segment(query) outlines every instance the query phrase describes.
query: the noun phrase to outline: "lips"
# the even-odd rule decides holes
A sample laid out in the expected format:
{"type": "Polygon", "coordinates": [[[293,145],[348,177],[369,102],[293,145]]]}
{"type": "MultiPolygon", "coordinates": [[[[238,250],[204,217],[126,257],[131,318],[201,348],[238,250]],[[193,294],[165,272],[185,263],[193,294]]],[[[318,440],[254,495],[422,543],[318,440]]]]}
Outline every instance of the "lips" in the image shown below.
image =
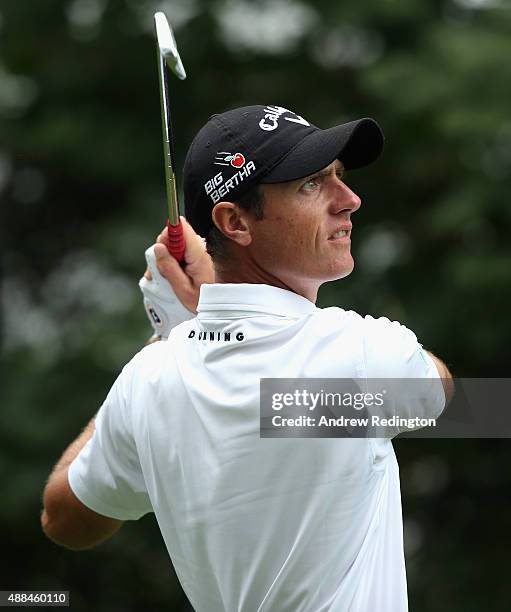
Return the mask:
{"type": "Polygon", "coordinates": [[[338,228],[329,236],[328,240],[335,240],[348,237],[349,238],[351,233],[352,225],[348,224],[338,228]]]}

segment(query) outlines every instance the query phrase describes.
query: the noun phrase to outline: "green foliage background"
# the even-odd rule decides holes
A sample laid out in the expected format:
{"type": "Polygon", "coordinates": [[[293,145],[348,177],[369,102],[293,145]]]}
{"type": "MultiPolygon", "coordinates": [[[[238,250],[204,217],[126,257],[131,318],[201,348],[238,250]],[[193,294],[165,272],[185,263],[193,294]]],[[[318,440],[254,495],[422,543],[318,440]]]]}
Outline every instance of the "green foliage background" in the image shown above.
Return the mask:
{"type": "MultiPolygon", "coordinates": [[[[323,287],[319,302],[399,320],[414,330],[425,346],[441,356],[458,376],[505,377],[510,374],[511,288],[510,206],[511,168],[511,6],[503,0],[246,1],[51,0],[27,3],[4,0],[0,6],[0,169],[3,326],[0,441],[0,529],[2,548],[0,589],[70,589],[73,610],[190,610],[175,578],[152,516],[124,527],[118,536],[96,550],[73,554],[45,540],[39,528],[40,496],[47,475],[62,451],[96,411],[119,370],[150,335],[136,283],[144,268],[143,255],[165,220],[161,137],[152,13],[162,7],[173,24],[189,80],[172,84],[172,106],[179,166],[195,132],[212,113],[245,104],[268,103],[290,107],[321,127],[363,116],[375,116],[387,135],[386,153],[374,167],[353,173],[347,181],[363,198],[353,235],[356,270],[348,279],[323,287]]],[[[508,441],[397,440],[395,444],[401,467],[410,609],[417,612],[509,610],[511,593],[507,577],[510,469],[508,441]]]]}

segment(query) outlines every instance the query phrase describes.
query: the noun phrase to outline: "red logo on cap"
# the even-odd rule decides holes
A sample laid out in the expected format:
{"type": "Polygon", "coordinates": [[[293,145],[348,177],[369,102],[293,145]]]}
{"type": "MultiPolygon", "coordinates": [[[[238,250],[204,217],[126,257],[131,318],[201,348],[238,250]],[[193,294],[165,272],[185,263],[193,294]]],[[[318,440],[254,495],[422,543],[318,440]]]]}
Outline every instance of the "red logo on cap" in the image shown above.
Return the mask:
{"type": "Polygon", "coordinates": [[[242,153],[237,152],[239,153],[234,154],[230,160],[231,165],[236,168],[240,168],[244,166],[245,162],[245,158],[242,153]]]}
{"type": "Polygon", "coordinates": [[[246,160],[243,154],[239,152],[233,153],[227,152],[219,152],[216,154],[214,164],[219,165],[231,166],[237,169],[241,168],[246,164],[246,160]]]}

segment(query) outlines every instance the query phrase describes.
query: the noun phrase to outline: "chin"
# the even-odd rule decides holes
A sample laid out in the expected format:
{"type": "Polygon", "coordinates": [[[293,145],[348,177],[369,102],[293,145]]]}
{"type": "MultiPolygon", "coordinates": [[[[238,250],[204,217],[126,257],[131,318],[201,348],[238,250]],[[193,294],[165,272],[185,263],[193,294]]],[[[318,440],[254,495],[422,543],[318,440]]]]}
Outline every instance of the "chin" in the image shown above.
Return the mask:
{"type": "Polygon", "coordinates": [[[354,268],[354,260],[350,257],[349,261],[345,261],[340,264],[336,265],[334,270],[332,270],[332,274],[328,280],[338,280],[344,278],[348,276],[353,272],[354,268]]]}

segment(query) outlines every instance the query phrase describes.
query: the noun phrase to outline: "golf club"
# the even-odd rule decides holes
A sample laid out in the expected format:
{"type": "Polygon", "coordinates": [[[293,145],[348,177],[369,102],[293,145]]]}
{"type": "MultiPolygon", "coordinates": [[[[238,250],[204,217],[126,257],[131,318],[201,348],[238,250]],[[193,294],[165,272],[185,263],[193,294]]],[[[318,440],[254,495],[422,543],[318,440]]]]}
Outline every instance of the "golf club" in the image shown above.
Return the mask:
{"type": "Polygon", "coordinates": [[[180,221],[177,192],[170,109],[169,102],[168,73],[169,68],[181,81],[187,77],[178,52],[174,36],[168,20],[163,12],[156,12],[154,17],[157,45],[158,70],[164,153],[166,190],[168,209],[168,218],[167,222],[168,234],[168,241],[166,245],[170,254],[176,258],[181,264],[184,260],[185,244],[182,225],[180,221]]]}

